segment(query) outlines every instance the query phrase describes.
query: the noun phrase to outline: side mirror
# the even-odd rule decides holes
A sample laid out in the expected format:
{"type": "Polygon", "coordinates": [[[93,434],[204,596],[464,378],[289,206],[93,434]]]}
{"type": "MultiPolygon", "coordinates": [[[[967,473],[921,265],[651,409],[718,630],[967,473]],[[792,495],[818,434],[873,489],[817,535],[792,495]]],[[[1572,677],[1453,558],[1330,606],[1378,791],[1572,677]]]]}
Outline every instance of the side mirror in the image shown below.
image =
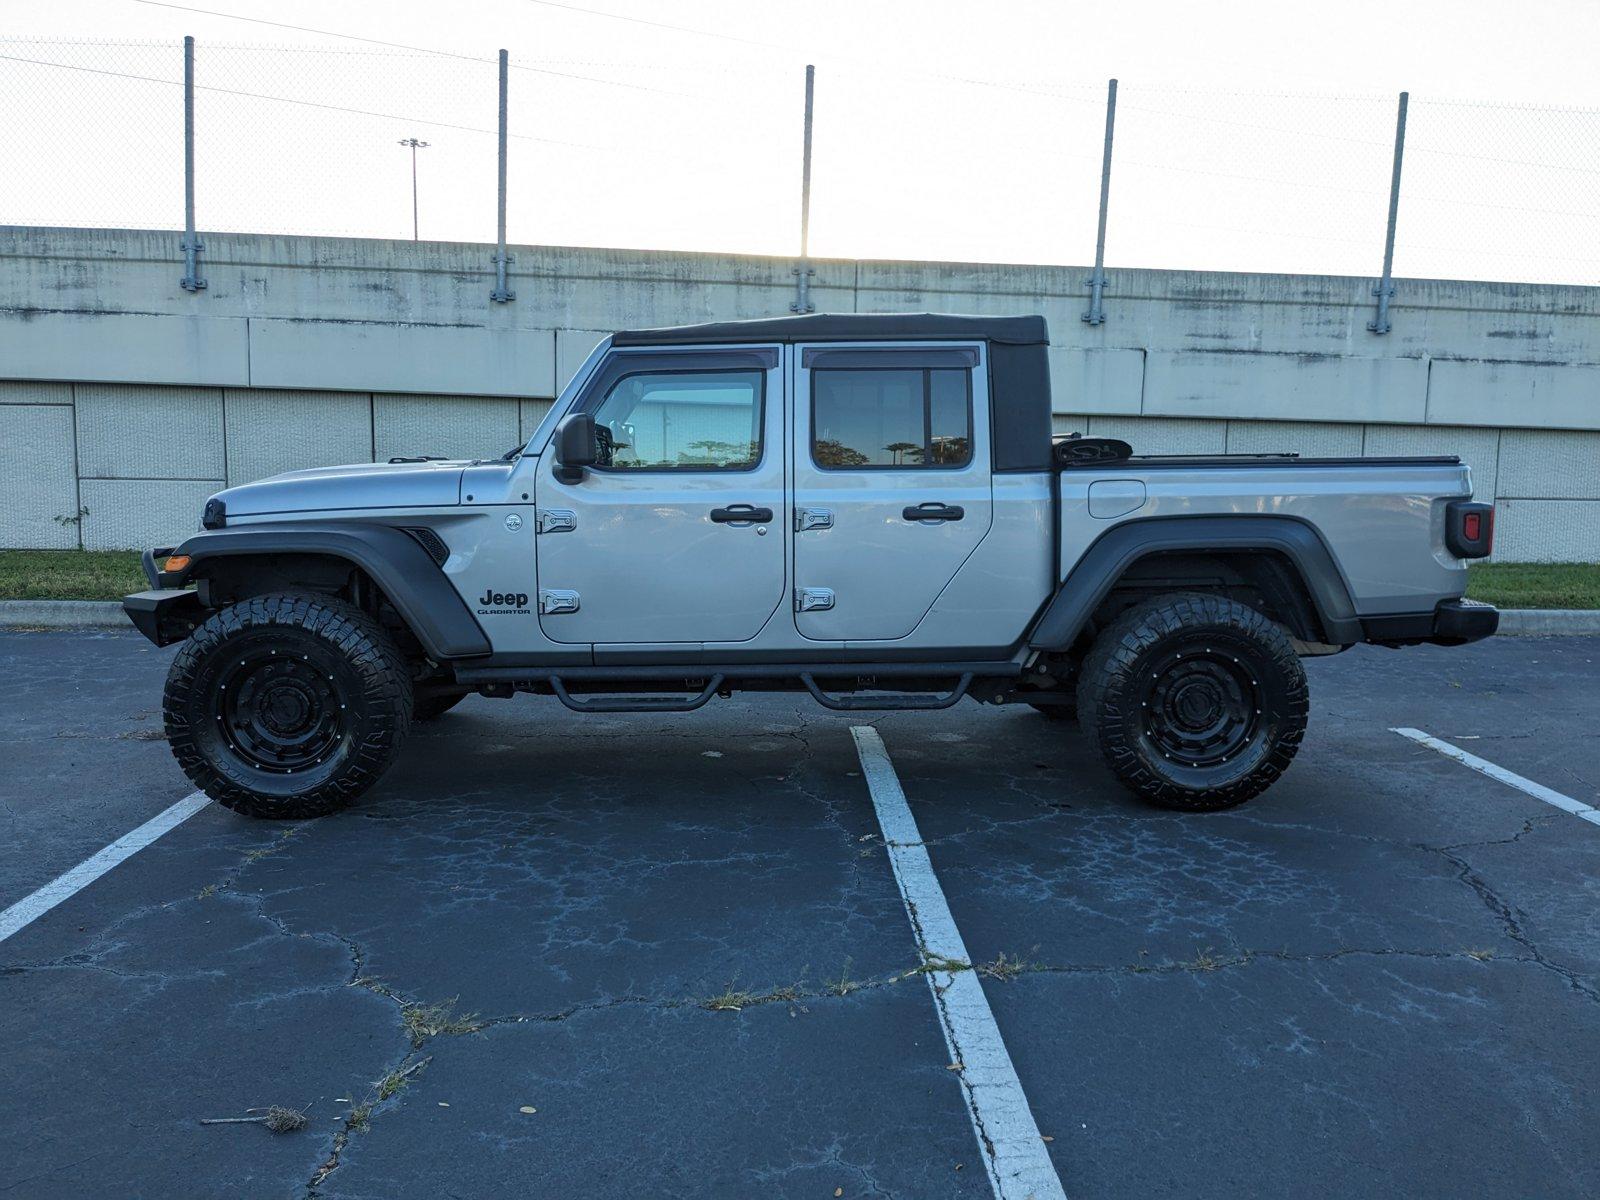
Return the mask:
{"type": "Polygon", "coordinates": [[[553,440],[556,479],[565,483],[577,483],[583,478],[584,468],[594,465],[597,459],[597,448],[594,417],[589,413],[573,413],[561,419],[556,428],[553,440]]]}

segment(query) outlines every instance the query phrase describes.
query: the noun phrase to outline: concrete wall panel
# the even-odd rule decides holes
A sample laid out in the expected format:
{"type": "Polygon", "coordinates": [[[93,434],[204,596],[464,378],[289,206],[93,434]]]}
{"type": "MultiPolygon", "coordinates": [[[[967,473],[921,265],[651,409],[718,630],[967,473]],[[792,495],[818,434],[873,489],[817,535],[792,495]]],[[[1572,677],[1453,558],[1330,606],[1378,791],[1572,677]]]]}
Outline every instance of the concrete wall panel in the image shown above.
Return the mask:
{"type": "Polygon", "coordinates": [[[577,330],[562,329],[557,331],[556,344],[555,393],[564,388],[595,347],[613,331],[577,330]]]}
{"type": "Polygon", "coordinates": [[[1502,496],[1524,498],[1600,498],[1600,433],[1570,431],[1558,432],[1507,428],[1501,436],[1497,487],[1502,496]]]}
{"type": "Polygon", "coordinates": [[[1518,426],[1600,430],[1600,366],[1582,365],[1569,366],[1511,362],[1435,360],[1432,365],[1427,414],[1427,422],[1495,426],[1514,422],[1518,426]]]}
{"type": "Polygon", "coordinates": [[[221,389],[123,384],[86,383],[75,387],[79,472],[86,478],[134,479],[186,478],[219,480],[224,474],[223,406],[221,389]]]}
{"type": "MultiPolygon", "coordinates": [[[[29,411],[28,427],[5,426],[7,451],[23,445],[21,496],[58,496],[57,465],[79,456],[82,475],[255,477],[295,466],[403,453],[496,454],[533,431],[544,405],[606,330],[787,314],[795,294],[790,258],[553,247],[513,247],[515,304],[489,302],[489,248],[465,244],[207,234],[205,293],[185,294],[171,232],[50,229],[0,243],[0,408],[29,411]],[[38,443],[67,420],[60,445],[38,443]],[[224,387],[225,439],[214,415],[224,387]]],[[[1146,453],[1295,449],[1307,454],[1388,453],[1458,453],[1472,465],[1480,498],[1500,490],[1522,507],[1500,558],[1518,545],[1581,551],[1581,502],[1600,502],[1600,288],[1399,279],[1393,333],[1372,336],[1370,279],[1209,272],[1113,270],[1105,325],[1087,326],[1083,266],[816,261],[812,297],[818,311],[1040,312],[1050,321],[1057,428],[1125,436],[1146,453]],[[1553,523],[1541,542],[1517,530],[1543,518],[1553,523]]],[[[151,539],[130,517],[118,534],[104,516],[96,538],[151,539]]],[[[71,537],[57,525],[39,532],[35,511],[15,537],[71,537]]],[[[138,501],[149,490],[127,487],[93,492],[138,501]]],[[[194,520],[186,497],[181,504],[183,530],[194,520]]]]}
{"type": "MultiPolygon", "coordinates": [[[[94,311],[74,312],[0,311],[0,373],[14,379],[137,382],[197,385],[245,385],[250,381],[246,321],[241,317],[202,317],[191,315],[154,315],[143,311],[129,312],[101,311],[103,302],[92,302],[94,311]]],[[[121,265],[100,261],[95,275],[116,274],[121,265]]],[[[144,309],[149,299],[134,295],[129,302],[144,309]]]]}
{"type": "Polygon", "coordinates": [[[70,383],[37,381],[0,381],[0,404],[68,405],[72,404],[72,387],[70,383]]]}
{"type": "Polygon", "coordinates": [[[227,479],[232,486],[293,470],[372,461],[373,423],[371,396],[360,393],[257,389],[227,389],[224,394],[227,435],[227,479]]]}
{"type": "Polygon", "coordinates": [[[1498,430],[1441,426],[1399,426],[1373,425],[1367,427],[1364,453],[1368,456],[1411,456],[1456,455],[1471,468],[1474,496],[1477,500],[1492,501],[1497,495],[1497,467],[1500,435],[1498,430]]]}
{"type": "Polygon", "coordinates": [[[1495,559],[1502,561],[1556,562],[1561,561],[1600,562],[1600,500],[1549,500],[1507,499],[1496,502],[1495,559]]]}
{"type": "Polygon", "coordinates": [[[1364,427],[1356,424],[1336,424],[1266,421],[1229,421],[1227,425],[1227,453],[1297,453],[1304,457],[1336,457],[1359,456],[1363,453],[1364,427]]]}
{"type": "Polygon", "coordinates": [[[1422,422],[1427,411],[1427,363],[1420,359],[1341,357],[1271,353],[1206,352],[1150,352],[1146,362],[1143,412],[1147,415],[1218,416],[1289,420],[1422,422]]]}
{"type": "Polygon", "coordinates": [[[0,406],[0,548],[65,549],[78,547],[77,525],[69,520],[77,515],[79,502],[77,478],[73,456],[73,420],[71,407],[10,405],[0,406]],[[57,517],[70,519],[58,523],[57,517]]]}
{"type": "Polygon", "coordinates": [[[374,459],[381,462],[395,456],[438,455],[452,458],[497,457],[519,441],[519,404],[518,400],[475,397],[422,396],[377,394],[373,397],[374,459]]]}
{"type": "Polygon", "coordinates": [[[1211,420],[1186,420],[1163,418],[1090,416],[1087,434],[1123,439],[1131,444],[1136,454],[1220,454],[1226,451],[1227,422],[1211,420]]]}
{"type": "Polygon", "coordinates": [[[250,325],[250,382],[257,387],[352,390],[428,394],[448,393],[493,396],[555,395],[555,339],[553,330],[508,329],[251,318],[250,325]]]}
{"type": "Polygon", "coordinates": [[[161,480],[84,480],[80,484],[83,505],[90,510],[83,520],[83,543],[86,550],[141,549],[161,544],[171,545],[197,530],[206,498],[224,487],[223,481],[161,480]]]}
{"type": "Polygon", "coordinates": [[[1081,414],[1072,414],[1054,413],[1052,419],[1052,435],[1065,435],[1073,433],[1088,434],[1089,417],[1081,414]]]}
{"type": "Polygon", "coordinates": [[[519,438],[525,442],[533,433],[543,418],[553,406],[554,402],[545,400],[521,400],[520,404],[519,425],[519,438]]]}
{"type": "Polygon", "coordinates": [[[1144,351],[1136,349],[1060,349],[1052,347],[1050,354],[1053,409],[1060,412],[1134,415],[1140,413],[1144,384],[1144,351]]]}

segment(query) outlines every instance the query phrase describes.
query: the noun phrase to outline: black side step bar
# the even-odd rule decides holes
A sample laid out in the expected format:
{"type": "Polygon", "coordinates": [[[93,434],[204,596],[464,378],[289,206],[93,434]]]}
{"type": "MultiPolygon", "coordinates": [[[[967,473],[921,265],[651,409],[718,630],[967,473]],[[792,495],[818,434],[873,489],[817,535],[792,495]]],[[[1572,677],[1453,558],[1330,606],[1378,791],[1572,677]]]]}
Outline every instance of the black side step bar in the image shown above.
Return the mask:
{"type": "Polygon", "coordinates": [[[704,679],[716,673],[728,680],[753,679],[799,679],[804,673],[819,679],[859,677],[957,677],[964,674],[987,678],[1016,678],[1023,672],[1018,661],[961,661],[923,662],[907,660],[895,662],[692,663],[644,666],[597,666],[541,664],[506,666],[474,666],[463,663],[452,664],[455,677],[462,684],[535,681],[546,682],[555,674],[568,681],[615,681],[622,682],[704,679]]]}
{"type": "Polygon", "coordinates": [[[718,674],[710,677],[704,688],[696,695],[688,697],[647,695],[604,697],[587,700],[580,700],[572,696],[559,676],[548,676],[548,682],[552,691],[565,707],[575,712],[606,713],[676,712],[694,711],[706,704],[723,684],[724,675],[718,674]]]}
{"type": "Polygon", "coordinates": [[[862,696],[852,695],[830,695],[822,690],[810,672],[798,676],[815,700],[826,707],[838,711],[862,711],[933,710],[950,708],[965,696],[974,677],[970,672],[962,674],[953,689],[946,694],[892,693],[862,696]]]}

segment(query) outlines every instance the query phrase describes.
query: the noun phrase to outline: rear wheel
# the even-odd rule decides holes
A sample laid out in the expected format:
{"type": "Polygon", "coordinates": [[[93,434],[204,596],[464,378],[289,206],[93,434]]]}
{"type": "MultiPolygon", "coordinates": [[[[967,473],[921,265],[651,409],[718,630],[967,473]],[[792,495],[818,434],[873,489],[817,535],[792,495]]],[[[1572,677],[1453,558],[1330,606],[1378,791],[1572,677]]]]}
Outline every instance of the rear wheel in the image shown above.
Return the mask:
{"type": "Polygon", "coordinates": [[[1100,635],[1085,660],[1079,683],[1079,710],[1091,744],[1122,784],[1155,805],[1183,811],[1214,811],[1242,803],[1271,785],[1291,763],[1307,726],[1308,694],[1304,671],[1287,636],[1260,612],[1223,597],[1202,593],[1181,593],[1158,597],[1127,610],[1100,635]]]}
{"type": "Polygon", "coordinates": [[[357,607],[327,596],[286,593],[252,598],[217,612],[189,637],[172,664],[165,689],[164,716],[168,741],[184,772],[203,791],[230,809],[254,817],[297,818],[320,816],[344,807],[377,781],[392,762],[411,722],[411,679],[403,656],[380,626],[357,607]]]}

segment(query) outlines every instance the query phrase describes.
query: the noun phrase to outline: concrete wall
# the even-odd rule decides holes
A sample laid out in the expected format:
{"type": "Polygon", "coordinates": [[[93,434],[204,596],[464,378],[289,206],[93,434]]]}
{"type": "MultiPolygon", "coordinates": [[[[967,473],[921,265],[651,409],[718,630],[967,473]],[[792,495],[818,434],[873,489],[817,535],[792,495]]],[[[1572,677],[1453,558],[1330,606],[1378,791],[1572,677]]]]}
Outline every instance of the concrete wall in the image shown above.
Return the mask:
{"type": "MultiPolygon", "coordinates": [[[[164,232],[0,229],[0,546],[135,548],[193,529],[200,502],[216,488],[303,466],[421,453],[496,454],[525,434],[598,338],[616,328],[782,314],[795,297],[790,261],[754,257],[517,246],[510,304],[493,304],[491,246],[205,234],[204,291],[184,293],[178,235],[164,232]]],[[[1600,560],[1600,288],[1399,280],[1391,334],[1371,335],[1371,279],[1144,271],[1113,272],[1104,326],[1082,323],[1084,268],[823,260],[814,264],[812,300],[819,311],[1043,312],[1050,321],[1057,428],[1125,436],[1146,453],[1295,450],[1308,454],[1457,453],[1473,465],[1478,496],[1498,501],[1500,559],[1600,560]]]]}

